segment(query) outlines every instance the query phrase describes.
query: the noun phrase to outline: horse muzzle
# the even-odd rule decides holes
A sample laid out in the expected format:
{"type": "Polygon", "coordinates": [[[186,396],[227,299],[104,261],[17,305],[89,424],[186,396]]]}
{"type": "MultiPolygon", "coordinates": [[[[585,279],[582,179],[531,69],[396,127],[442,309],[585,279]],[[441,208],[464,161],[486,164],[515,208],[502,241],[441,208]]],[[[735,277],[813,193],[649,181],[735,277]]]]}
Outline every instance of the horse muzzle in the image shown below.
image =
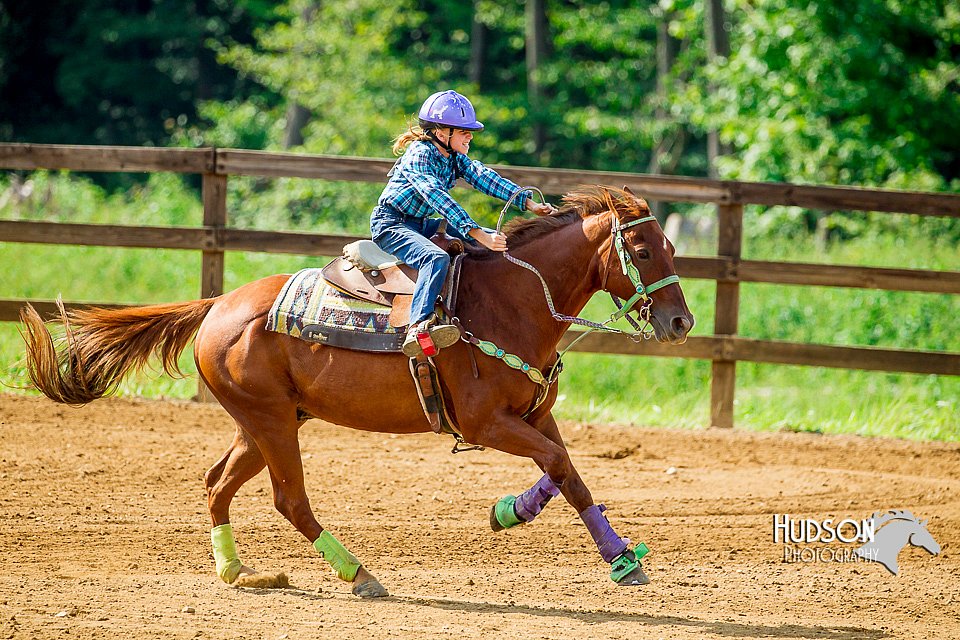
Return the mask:
{"type": "Polygon", "coordinates": [[[685,343],[688,335],[695,323],[694,317],[688,312],[665,313],[661,314],[654,310],[651,321],[657,341],[678,345],[685,343]]]}

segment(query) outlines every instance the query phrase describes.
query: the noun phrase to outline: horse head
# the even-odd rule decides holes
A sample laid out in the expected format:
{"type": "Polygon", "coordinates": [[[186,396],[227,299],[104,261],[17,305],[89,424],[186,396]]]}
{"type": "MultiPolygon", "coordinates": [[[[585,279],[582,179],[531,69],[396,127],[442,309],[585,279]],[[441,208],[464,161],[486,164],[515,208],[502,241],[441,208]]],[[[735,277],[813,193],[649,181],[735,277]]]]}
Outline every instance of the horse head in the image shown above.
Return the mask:
{"type": "Polygon", "coordinates": [[[634,310],[643,322],[649,322],[658,341],[682,344],[694,324],[694,319],[685,301],[673,263],[675,248],[667,238],[646,202],[628,190],[596,185],[583,187],[566,194],[558,212],[538,218],[520,218],[513,220],[504,227],[511,253],[522,248],[536,247],[528,256],[543,268],[553,258],[552,274],[562,273],[567,288],[576,281],[581,288],[581,299],[569,307],[577,314],[592,294],[601,289],[628,302],[611,319],[619,319],[634,310]],[[576,228],[579,235],[566,237],[561,245],[554,234],[576,228]],[[545,238],[552,238],[546,245],[539,242],[545,238]]]}
{"type": "Polygon", "coordinates": [[[674,262],[675,248],[651,213],[647,202],[625,187],[621,190],[605,188],[598,192],[611,216],[610,239],[600,247],[601,289],[633,303],[630,310],[637,312],[643,320],[649,320],[658,341],[682,344],[696,322],[687,305],[677,277],[674,262]],[[637,273],[631,274],[633,267],[637,273]]]}

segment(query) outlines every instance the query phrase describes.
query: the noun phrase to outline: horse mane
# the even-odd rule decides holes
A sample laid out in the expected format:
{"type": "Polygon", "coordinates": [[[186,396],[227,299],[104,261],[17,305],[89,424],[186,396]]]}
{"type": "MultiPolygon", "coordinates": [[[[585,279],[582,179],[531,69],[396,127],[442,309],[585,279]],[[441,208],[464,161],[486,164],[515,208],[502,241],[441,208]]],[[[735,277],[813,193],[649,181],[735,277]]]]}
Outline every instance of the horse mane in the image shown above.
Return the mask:
{"type": "Polygon", "coordinates": [[[564,195],[558,212],[551,215],[533,218],[518,218],[509,222],[503,230],[508,240],[508,246],[512,249],[529,243],[560,228],[587,217],[615,209],[621,219],[631,215],[636,216],[649,215],[649,208],[644,200],[623,189],[599,185],[587,185],[578,188],[564,195]]]}

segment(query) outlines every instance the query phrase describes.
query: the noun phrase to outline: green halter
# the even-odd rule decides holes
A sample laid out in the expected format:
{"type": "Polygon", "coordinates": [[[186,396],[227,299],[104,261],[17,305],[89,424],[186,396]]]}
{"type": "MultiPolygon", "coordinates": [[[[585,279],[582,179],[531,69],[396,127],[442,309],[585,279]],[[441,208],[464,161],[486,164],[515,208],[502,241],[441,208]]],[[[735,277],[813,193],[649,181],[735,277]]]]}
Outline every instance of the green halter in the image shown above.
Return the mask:
{"type": "MultiPolygon", "coordinates": [[[[628,252],[623,235],[623,230],[642,223],[656,220],[655,216],[647,216],[620,225],[615,213],[611,212],[615,219],[611,229],[615,249],[619,257],[622,270],[635,288],[636,293],[603,324],[581,318],[558,313],[554,306],[548,285],[537,268],[511,255],[506,251],[502,253],[505,259],[534,273],[540,280],[549,310],[553,318],[559,321],[588,327],[560,353],[546,375],[517,356],[507,352],[494,343],[476,338],[473,334],[459,326],[459,319],[454,317],[451,321],[460,328],[463,340],[474,345],[486,355],[500,359],[509,366],[525,373],[540,389],[531,406],[523,416],[525,418],[544,402],[551,386],[556,380],[562,370],[562,358],[569,349],[593,331],[599,330],[626,335],[635,340],[650,338],[652,333],[643,328],[649,325],[649,305],[644,305],[640,314],[640,320],[646,323],[642,326],[636,323],[627,314],[638,300],[648,301],[650,293],[672,284],[679,284],[680,278],[675,274],[663,278],[648,286],[643,285],[639,271],[628,252]],[[626,316],[638,331],[632,334],[607,325],[626,316]]],[[[540,191],[533,187],[522,187],[511,196],[501,212],[496,228],[499,235],[506,209],[523,190],[540,191]]],[[[619,307],[619,299],[611,294],[619,307]]],[[[608,276],[604,273],[604,286],[608,276]]],[[[544,196],[540,192],[541,202],[544,196]]]]}
{"type": "Polygon", "coordinates": [[[614,246],[618,254],[623,273],[627,276],[635,288],[636,292],[632,297],[628,299],[618,311],[611,315],[611,320],[615,321],[625,316],[639,300],[648,300],[648,295],[653,292],[668,285],[681,282],[679,276],[675,274],[666,277],[647,286],[643,284],[639,271],[628,253],[623,235],[623,230],[642,223],[656,220],[655,216],[647,216],[624,224],[619,224],[619,221],[615,222],[612,228],[614,239],[614,246]]]}

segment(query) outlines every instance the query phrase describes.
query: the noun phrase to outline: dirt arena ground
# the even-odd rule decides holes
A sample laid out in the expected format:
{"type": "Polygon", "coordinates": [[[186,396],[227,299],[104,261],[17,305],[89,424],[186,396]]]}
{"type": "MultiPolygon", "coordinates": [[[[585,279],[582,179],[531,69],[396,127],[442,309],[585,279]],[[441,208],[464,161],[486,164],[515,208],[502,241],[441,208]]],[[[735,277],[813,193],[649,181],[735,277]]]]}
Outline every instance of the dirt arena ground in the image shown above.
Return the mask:
{"type": "Polygon", "coordinates": [[[488,509],[500,495],[522,491],[540,476],[532,462],[491,451],[450,455],[448,439],[430,435],[398,437],[358,433],[313,421],[304,427],[301,438],[308,490],[319,519],[353,550],[390,590],[391,597],[376,601],[357,600],[273,507],[265,473],[246,485],[233,504],[232,517],[244,563],[265,571],[286,571],[293,586],[282,590],[237,589],[221,584],[214,573],[202,476],[230,442],[233,424],[219,407],[187,403],[107,399],[77,410],[35,398],[0,394],[0,638],[499,638],[576,640],[590,638],[960,638],[960,450],[960,446],[797,434],[651,430],[570,424],[563,426],[576,465],[620,533],[645,542],[653,549],[644,564],[653,582],[645,587],[615,587],[579,519],[562,499],[556,500],[534,524],[495,534],[488,527],[488,509]],[[891,508],[904,508],[929,521],[928,530],[943,548],[938,557],[910,545],[901,550],[898,577],[876,563],[784,562],[782,544],[772,542],[772,514],[786,513],[805,518],[861,518],[891,508]]]}

